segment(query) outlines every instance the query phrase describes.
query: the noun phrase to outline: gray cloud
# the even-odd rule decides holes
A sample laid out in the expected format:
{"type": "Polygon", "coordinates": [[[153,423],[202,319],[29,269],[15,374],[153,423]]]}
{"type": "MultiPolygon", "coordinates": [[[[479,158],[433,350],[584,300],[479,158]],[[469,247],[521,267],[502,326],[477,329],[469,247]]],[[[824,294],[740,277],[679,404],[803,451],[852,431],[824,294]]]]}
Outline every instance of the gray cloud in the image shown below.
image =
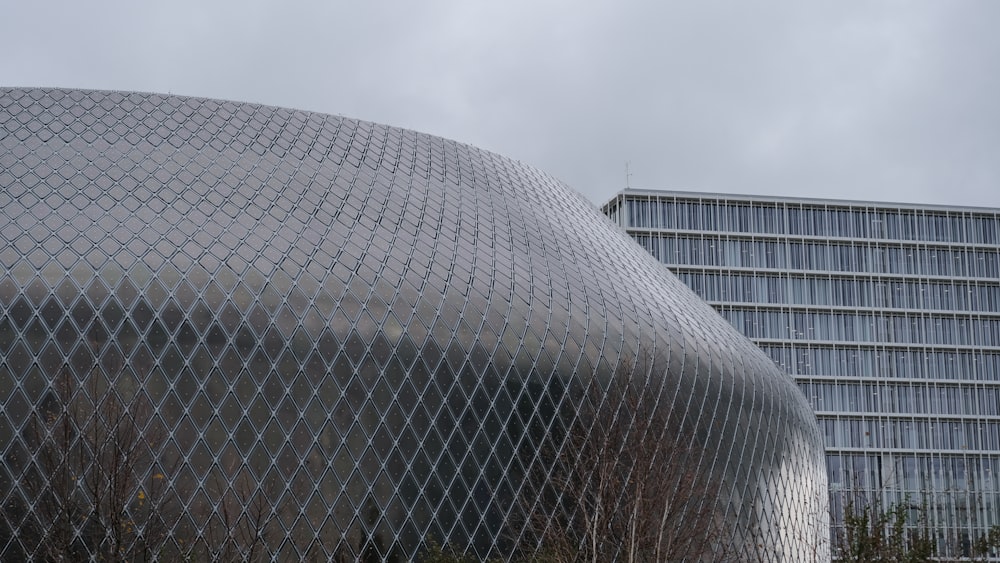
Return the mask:
{"type": "Polygon", "coordinates": [[[442,2],[316,2],[26,3],[8,9],[0,28],[0,81],[9,85],[36,85],[156,91],[244,100],[353,116],[426,131],[487,148],[526,161],[560,178],[599,204],[625,186],[625,161],[630,161],[632,187],[1000,206],[1000,71],[1000,37],[991,29],[1000,14],[1000,3],[963,1],[801,3],[679,2],[625,3],[515,0],[501,3],[442,2]]]}

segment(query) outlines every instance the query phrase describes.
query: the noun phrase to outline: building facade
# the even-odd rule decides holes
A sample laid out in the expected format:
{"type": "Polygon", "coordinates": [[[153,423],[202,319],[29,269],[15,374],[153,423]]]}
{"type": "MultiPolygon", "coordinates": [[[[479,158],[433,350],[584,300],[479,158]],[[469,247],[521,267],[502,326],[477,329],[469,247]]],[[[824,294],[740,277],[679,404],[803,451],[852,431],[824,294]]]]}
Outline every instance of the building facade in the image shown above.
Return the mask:
{"type": "Polygon", "coordinates": [[[937,534],[939,556],[967,556],[970,541],[1000,522],[1000,210],[990,209],[633,190],[626,190],[602,207],[606,214],[795,378],[812,405],[824,434],[834,523],[839,525],[844,501],[855,499],[928,506],[929,523],[937,534]]]}
{"type": "Polygon", "coordinates": [[[826,501],[821,438],[808,404],[792,380],[686,287],[569,188],[530,166],[453,141],[353,119],[234,102],[122,92],[5,89],[0,98],[0,560],[169,558],[318,560],[411,560],[432,540],[478,557],[509,557],[544,544],[557,522],[572,528],[588,516],[551,478],[577,468],[573,428],[595,428],[617,385],[639,392],[646,409],[615,408],[614,420],[674,443],[685,464],[657,488],[661,492],[705,482],[671,508],[682,517],[704,512],[720,531],[699,557],[775,561],[822,559],[826,501]]]}

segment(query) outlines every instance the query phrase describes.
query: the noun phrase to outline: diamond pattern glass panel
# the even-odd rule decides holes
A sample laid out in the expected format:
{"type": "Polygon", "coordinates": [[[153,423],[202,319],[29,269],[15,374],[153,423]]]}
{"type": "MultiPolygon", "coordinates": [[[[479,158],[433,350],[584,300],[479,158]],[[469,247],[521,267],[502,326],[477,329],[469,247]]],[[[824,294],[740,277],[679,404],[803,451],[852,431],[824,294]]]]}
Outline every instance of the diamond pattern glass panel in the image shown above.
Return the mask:
{"type": "Polygon", "coordinates": [[[820,435],[808,405],[789,377],[582,198],[530,166],[453,141],[351,119],[256,105],[172,96],[115,92],[0,89],[0,506],[0,560],[45,559],[57,550],[82,558],[161,556],[240,560],[257,548],[280,560],[412,559],[432,540],[478,557],[509,557],[536,548],[551,523],[584,517],[578,510],[534,510],[552,496],[553,464],[573,450],[572,430],[604,411],[622,370],[652,410],[622,409],[617,416],[636,427],[649,411],[656,436],[692,451],[674,484],[697,471],[713,484],[679,506],[686,515],[707,509],[723,533],[711,548],[736,560],[790,561],[824,554],[826,484],[820,435]],[[248,531],[267,539],[261,545],[233,540],[248,531]]]}

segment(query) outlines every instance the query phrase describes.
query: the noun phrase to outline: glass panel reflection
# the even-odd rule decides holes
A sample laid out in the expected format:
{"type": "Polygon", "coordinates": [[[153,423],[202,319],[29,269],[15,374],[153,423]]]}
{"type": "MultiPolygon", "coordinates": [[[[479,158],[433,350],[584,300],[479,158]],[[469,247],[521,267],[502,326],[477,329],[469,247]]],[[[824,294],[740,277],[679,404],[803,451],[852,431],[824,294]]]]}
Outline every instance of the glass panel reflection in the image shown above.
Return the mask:
{"type": "MultiPolygon", "coordinates": [[[[412,559],[433,540],[480,558],[530,553],[546,540],[546,527],[575,522],[582,516],[551,497],[560,456],[576,455],[573,438],[618,397],[614,383],[624,377],[652,410],[626,407],[618,418],[634,427],[655,420],[648,432],[691,453],[662,490],[672,490],[694,471],[712,479],[680,505],[688,516],[704,508],[723,531],[701,558],[784,561],[824,555],[825,478],[820,436],[808,404],[792,382],[727,323],[834,323],[841,333],[878,335],[877,330],[935,331],[938,323],[957,322],[933,311],[868,328],[860,319],[815,312],[812,317],[718,316],[583,200],[559,182],[521,163],[437,137],[344,118],[232,102],[119,92],[2,89],[0,95],[0,419],[1,559],[83,559],[160,557],[240,560],[255,552],[283,560],[412,559]],[[119,479],[122,508],[111,520],[100,520],[87,484],[111,475],[119,479]],[[53,526],[52,498],[61,498],[73,517],[53,526]],[[265,546],[239,542],[237,537],[272,538],[265,546]],[[111,532],[114,523],[129,523],[127,538],[111,532]],[[109,464],[125,447],[129,463],[109,464]],[[57,460],[75,460],[79,476],[57,460]]],[[[859,261],[887,264],[877,253],[857,252],[841,244],[798,248],[799,261],[834,270],[859,261]]],[[[937,261],[941,273],[991,272],[993,255],[955,248],[914,258],[937,261]]],[[[908,227],[897,221],[892,228],[958,241],[991,237],[989,222],[955,228],[948,216],[908,227]]],[[[867,226],[848,217],[829,220],[803,210],[799,226],[834,238],[867,226]]],[[[719,210],[721,223],[775,229],[774,208],[719,210]]],[[[998,299],[981,286],[941,283],[900,287],[900,294],[964,292],[977,301],[998,299]]],[[[831,303],[850,303],[856,282],[831,276],[824,293],[831,303]]],[[[691,253],[740,256],[750,266],[766,246],[730,245],[691,253]]],[[[957,340],[1000,339],[1000,329],[978,336],[968,327],[947,325],[957,340]]],[[[946,429],[951,441],[974,438],[973,428],[960,424],[946,429]]],[[[651,225],[669,216],[644,208],[633,221],[651,225]]],[[[723,290],[734,297],[748,286],[734,277],[723,290]]],[[[681,243],[663,238],[644,245],[672,251],[681,243]]],[[[976,469],[951,465],[935,471],[964,476],[976,469]]],[[[852,394],[821,390],[830,401],[849,401],[852,394]]],[[[777,282],[763,291],[801,292],[777,282]]],[[[963,401],[948,390],[934,400],[963,401]]]]}

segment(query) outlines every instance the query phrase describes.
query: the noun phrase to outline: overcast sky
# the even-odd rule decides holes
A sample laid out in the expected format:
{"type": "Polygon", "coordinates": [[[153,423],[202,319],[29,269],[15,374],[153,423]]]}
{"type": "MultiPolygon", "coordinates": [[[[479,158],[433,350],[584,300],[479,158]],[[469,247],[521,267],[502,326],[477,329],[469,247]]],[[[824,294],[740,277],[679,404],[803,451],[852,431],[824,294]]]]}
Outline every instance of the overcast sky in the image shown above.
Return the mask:
{"type": "Polygon", "coordinates": [[[626,186],[626,161],[632,187],[1000,207],[1000,1],[939,1],[635,2],[592,0],[415,1],[290,1],[8,2],[0,20],[0,84],[150,91],[248,101],[343,115],[414,129],[477,145],[532,164],[567,182],[598,205],[626,186]]]}

